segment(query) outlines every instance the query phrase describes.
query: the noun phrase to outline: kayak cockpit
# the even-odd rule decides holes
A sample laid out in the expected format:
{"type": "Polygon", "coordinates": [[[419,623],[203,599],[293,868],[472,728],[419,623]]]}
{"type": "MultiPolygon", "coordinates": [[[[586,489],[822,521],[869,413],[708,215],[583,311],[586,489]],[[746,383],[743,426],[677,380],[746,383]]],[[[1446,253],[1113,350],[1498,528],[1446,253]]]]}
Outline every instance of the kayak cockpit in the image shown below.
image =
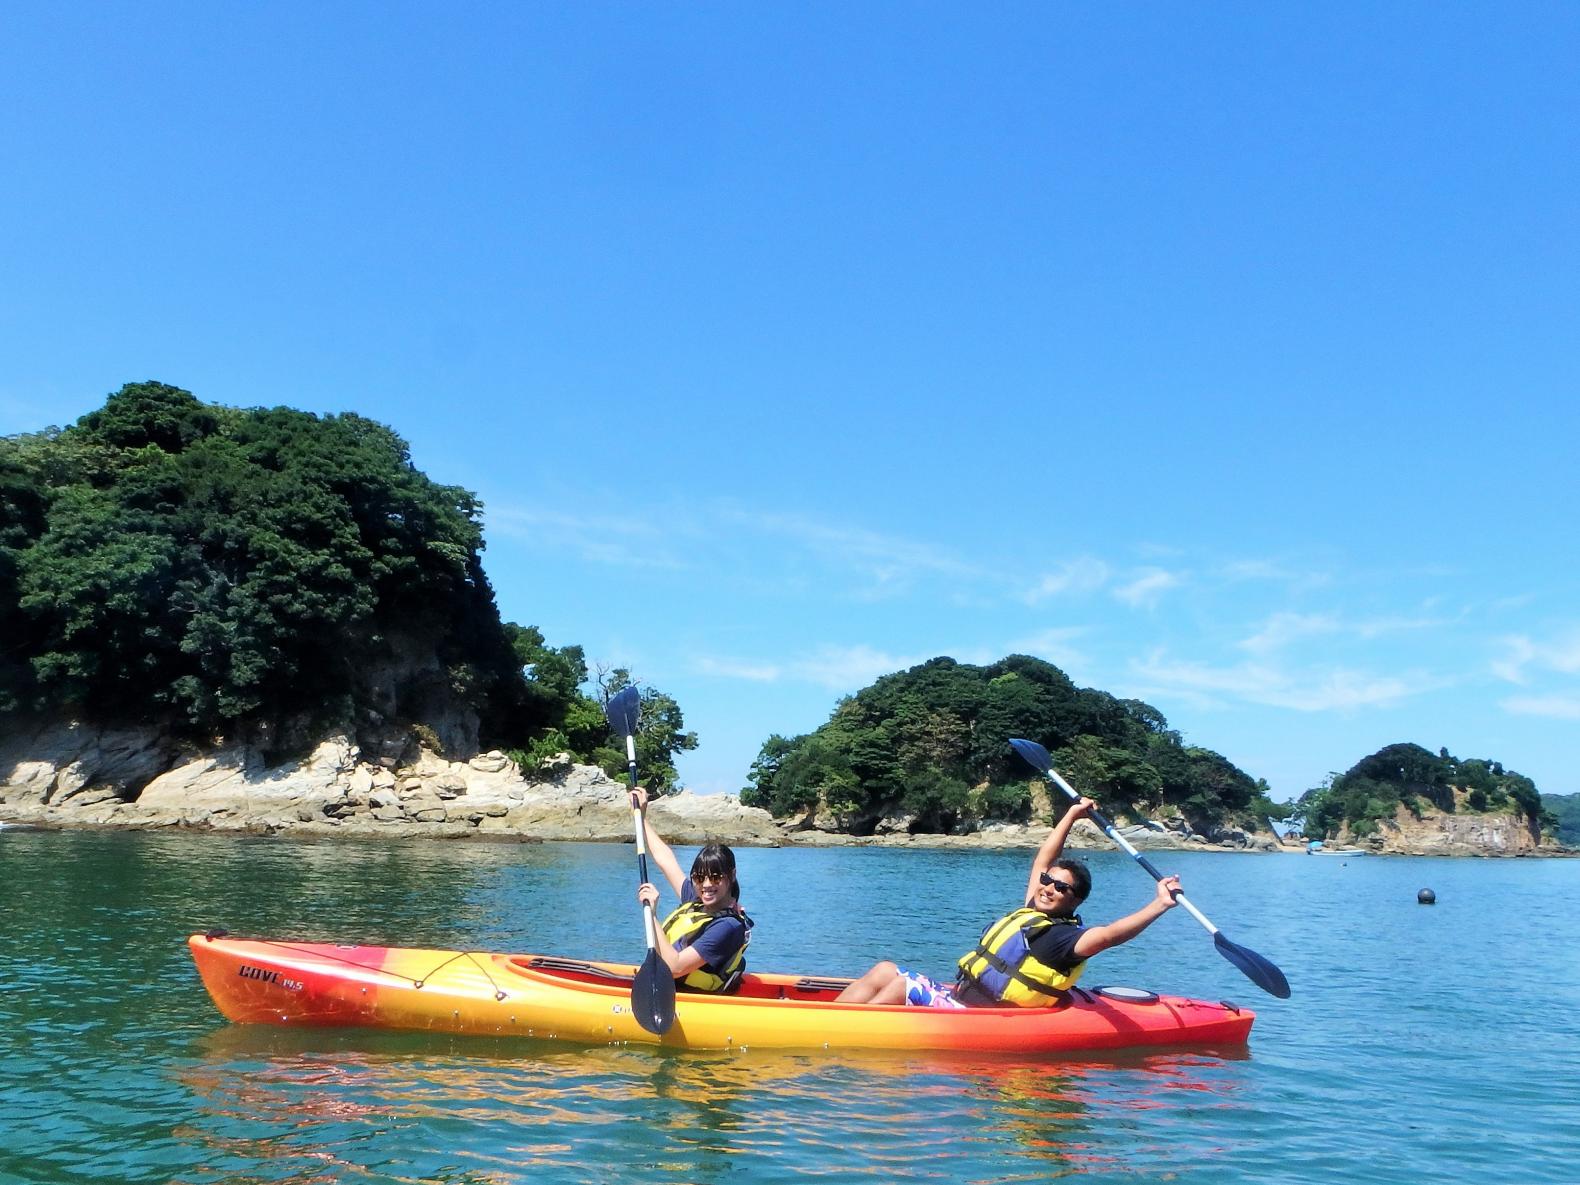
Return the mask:
{"type": "MultiPolygon", "coordinates": [[[[519,955],[508,957],[504,962],[510,970],[531,976],[543,976],[562,983],[593,987],[629,989],[634,979],[634,968],[617,964],[609,964],[551,956],[519,955]]],[[[741,999],[830,1003],[852,981],[848,979],[747,973],[742,979],[737,991],[721,999],[741,999]]],[[[679,992],[687,994],[683,985],[679,992]]]]}

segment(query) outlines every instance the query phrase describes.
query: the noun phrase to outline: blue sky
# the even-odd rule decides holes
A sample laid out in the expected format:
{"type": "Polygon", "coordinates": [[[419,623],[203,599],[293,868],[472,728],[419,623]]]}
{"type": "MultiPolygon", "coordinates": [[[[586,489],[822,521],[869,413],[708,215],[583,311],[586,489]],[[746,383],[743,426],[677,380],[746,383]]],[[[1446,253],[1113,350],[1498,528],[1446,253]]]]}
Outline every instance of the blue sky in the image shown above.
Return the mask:
{"type": "Polygon", "coordinates": [[[1287,798],[1395,740],[1503,760],[1550,792],[1580,791],[1580,572],[1576,560],[1580,267],[1580,8],[1562,4],[1093,5],[245,4],[62,5],[24,0],[0,17],[0,434],[73,421],[126,381],[163,379],[215,403],[363,412],[399,430],[422,470],[486,500],[487,567],[504,614],[675,695],[702,743],[680,772],[699,791],[738,790],[764,737],[808,731],[875,676],[942,654],[977,663],[1022,651],[1055,661],[1079,683],[1153,702],[1191,742],[1219,750],[1287,798]]]}

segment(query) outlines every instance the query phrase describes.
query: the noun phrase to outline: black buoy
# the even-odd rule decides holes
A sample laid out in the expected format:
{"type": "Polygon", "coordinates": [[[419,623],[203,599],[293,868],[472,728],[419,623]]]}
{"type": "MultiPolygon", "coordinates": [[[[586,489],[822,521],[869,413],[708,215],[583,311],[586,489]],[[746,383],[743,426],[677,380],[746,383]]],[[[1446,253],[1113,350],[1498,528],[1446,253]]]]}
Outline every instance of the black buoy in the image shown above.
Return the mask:
{"type": "Polygon", "coordinates": [[[1422,888],[1417,895],[1417,900],[1419,904],[1428,905],[1435,904],[1436,900],[1436,894],[1429,888],[1422,888]]]}

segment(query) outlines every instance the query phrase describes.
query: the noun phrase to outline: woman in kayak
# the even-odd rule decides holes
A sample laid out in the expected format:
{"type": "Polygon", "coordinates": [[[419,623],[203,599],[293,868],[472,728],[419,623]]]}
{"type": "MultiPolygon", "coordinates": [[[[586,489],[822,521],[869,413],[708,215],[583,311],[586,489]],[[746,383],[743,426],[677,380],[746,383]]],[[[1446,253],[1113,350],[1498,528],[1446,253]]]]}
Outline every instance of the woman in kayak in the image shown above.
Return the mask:
{"type": "MultiPolygon", "coordinates": [[[[694,860],[689,875],[683,873],[672,849],[656,833],[646,817],[647,791],[639,787],[632,793],[633,803],[641,812],[647,851],[680,898],[680,904],[662,923],[663,936],[669,941],[657,943],[657,950],[675,976],[678,989],[725,994],[735,990],[745,970],[745,951],[753,924],[740,907],[735,857],[729,847],[714,842],[704,846],[694,860]]],[[[660,892],[652,882],[640,885],[637,898],[644,904],[656,908],[660,892]]]]}
{"type": "Polygon", "coordinates": [[[1177,875],[1159,880],[1154,899],[1135,912],[1108,925],[1087,927],[1076,912],[1091,890],[1091,876],[1083,862],[1062,855],[1071,828],[1096,806],[1090,798],[1084,798],[1071,806],[1045,839],[1032,862],[1023,905],[987,927],[975,947],[960,958],[953,988],[883,960],[841,992],[835,1002],[890,1004],[950,1008],[973,1007],[1044,1006],[1055,1003],[1080,975],[1089,956],[1132,939],[1176,904],[1173,894],[1181,890],[1177,875]]]}

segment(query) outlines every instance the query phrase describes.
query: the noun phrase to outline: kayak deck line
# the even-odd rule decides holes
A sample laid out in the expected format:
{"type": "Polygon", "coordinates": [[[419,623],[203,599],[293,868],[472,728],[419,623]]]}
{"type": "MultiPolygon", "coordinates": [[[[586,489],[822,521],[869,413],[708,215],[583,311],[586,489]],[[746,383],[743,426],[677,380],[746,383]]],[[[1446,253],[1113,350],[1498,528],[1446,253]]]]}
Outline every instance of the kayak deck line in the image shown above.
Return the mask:
{"type": "Polygon", "coordinates": [[[684,1048],[801,1048],[1052,1052],[1144,1046],[1245,1045],[1256,1014],[1225,1002],[1211,1002],[1130,989],[1074,989],[1057,1005],[1045,1008],[928,1009],[834,1002],[849,979],[750,972],[733,996],[677,992],[675,1025],[661,1036],[643,1029],[630,1009],[634,966],[540,955],[240,939],[195,933],[187,941],[198,970],[219,1011],[232,1022],[328,1026],[542,1037],[598,1044],[645,1044],[684,1048]]]}

